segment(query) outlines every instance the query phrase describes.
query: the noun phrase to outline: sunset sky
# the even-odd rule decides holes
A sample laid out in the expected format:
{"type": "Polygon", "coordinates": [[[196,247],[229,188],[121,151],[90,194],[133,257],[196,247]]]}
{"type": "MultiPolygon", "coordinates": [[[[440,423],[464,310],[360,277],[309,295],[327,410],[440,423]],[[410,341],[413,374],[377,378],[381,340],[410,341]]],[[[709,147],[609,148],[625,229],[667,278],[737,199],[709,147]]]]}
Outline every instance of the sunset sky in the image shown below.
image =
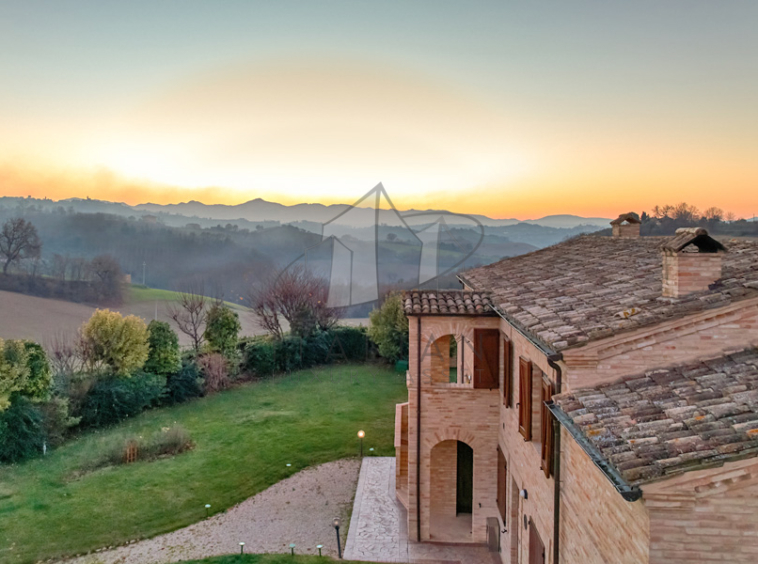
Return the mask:
{"type": "Polygon", "coordinates": [[[86,197],[136,203],[198,200],[208,203],[240,203],[257,197],[288,204],[300,202],[352,203],[381,180],[398,208],[434,208],[499,217],[533,218],[561,212],[600,217],[684,200],[701,208],[714,205],[748,218],[758,211],[758,0],[605,0],[564,2],[407,0],[143,1],[4,0],[0,5],[0,195],[61,198],[86,197]]]}

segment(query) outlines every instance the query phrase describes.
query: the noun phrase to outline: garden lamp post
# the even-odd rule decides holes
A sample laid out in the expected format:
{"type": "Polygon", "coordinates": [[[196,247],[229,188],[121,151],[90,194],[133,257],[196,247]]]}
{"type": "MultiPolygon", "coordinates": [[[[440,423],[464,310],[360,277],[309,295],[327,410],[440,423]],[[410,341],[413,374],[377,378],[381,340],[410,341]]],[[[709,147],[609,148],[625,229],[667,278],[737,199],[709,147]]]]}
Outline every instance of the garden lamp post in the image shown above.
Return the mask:
{"type": "Polygon", "coordinates": [[[362,459],[363,455],[363,440],[365,436],[365,432],[362,430],[358,430],[358,435],[360,443],[360,456],[362,459]]]}
{"type": "Polygon", "coordinates": [[[240,550],[240,551],[241,556],[244,552],[244,548],[245,544],[244,542],[239,542],[240,550]]]}
{"type": "Polygon", "coordinates": [[[338,558],[342,559],[341,544],[339,532],[339,528],[340,522],[339,518],[334,518],[333,523],[336,532],[337,542],[338,554],[338,558]]]}
{"type": "Polygon", "coordinates": [[[211,507],[210,503],[205,505],[206,518],[209,517],[209,511],[211,507]]]}
{"type": "Polygon", "coordinates": [[[319,556],[322,556],[322,551],[323,545],[319,544],[316,548],[317,548],[319,552],[319,556]]]}

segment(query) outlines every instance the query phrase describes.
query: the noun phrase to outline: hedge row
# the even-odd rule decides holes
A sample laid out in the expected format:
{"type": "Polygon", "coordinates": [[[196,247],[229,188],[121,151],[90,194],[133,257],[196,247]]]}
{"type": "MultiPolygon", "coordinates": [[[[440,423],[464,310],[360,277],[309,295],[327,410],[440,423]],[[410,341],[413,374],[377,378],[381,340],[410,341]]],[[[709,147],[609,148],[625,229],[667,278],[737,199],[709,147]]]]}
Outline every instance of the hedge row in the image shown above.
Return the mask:
{"type": "Polygon", "coordinates": [[[345,362],[364,362],[375,356],[375,347],[368,337],[366,329],[362,327],[336,327],[327,331],[319,332],[308,338],[288,336],[281,340],[274,340],[265,336],[253,337],[240,342],[242,357],[242,370],[255,377],[266,377],[276,373],[284,373],[317,366],[345,362]]]}

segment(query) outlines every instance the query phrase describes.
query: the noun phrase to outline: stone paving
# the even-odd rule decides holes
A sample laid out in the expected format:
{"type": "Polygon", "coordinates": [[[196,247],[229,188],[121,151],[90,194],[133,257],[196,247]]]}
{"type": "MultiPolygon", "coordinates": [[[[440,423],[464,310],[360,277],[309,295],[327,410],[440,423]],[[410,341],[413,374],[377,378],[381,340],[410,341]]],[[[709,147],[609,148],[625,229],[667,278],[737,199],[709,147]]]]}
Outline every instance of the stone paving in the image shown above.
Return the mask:
{"type": "Polygon", "coordinates": [[[407,533],[407,522],[405,508],[395,499],[395,459],[387,457],[371,457],[363,459],[344,555],[344,559],[375,562],[395,562],[423,564],[492,564],[500,562],[499,558],[481,545],[464,546],[439,543],[418,543],[409,541],[407,533]]]}

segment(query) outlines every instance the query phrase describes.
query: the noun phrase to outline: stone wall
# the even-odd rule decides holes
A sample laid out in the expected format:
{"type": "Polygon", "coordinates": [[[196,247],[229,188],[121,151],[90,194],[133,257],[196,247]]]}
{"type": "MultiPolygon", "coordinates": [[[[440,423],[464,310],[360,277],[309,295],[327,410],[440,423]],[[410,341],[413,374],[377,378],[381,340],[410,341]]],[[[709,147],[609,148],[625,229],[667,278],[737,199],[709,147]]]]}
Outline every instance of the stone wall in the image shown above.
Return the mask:
{"type": "Polygon", "coordinates": [[[562,457],[560,548],[562,564],[648,564],[648,551],[650,524],[644,502],[640,500],[633,502],[626,502],[564,428],[561,435],[562,457]]]}
{"type": "Polygon", "coordinates": [[[650,513],[650,564],[681,564],[719,562],[743,563],[754,562],[758,559],[758,460],[752,459],[728,463],[720,468],[692,472],[643,487],[645,503],[650,513]]]}

